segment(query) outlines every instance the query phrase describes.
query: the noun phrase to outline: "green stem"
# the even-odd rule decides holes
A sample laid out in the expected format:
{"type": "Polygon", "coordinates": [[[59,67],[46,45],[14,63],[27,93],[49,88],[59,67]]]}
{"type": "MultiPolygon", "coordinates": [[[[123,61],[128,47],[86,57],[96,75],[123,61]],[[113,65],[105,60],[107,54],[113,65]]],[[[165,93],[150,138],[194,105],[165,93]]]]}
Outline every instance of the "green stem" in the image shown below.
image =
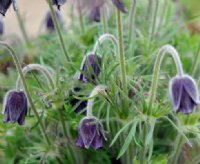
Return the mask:
{"type": "Polygon", "coordinates": [[[175,145],[174,153],[171,160],[171,164],[177,164],[178,159],[180,155],[181,150],[184,139],[183,139],[182,135],[179,135],[177,139],[177,141],[175,145]]]}
{"type": "Polygon", "coordinates": [[[199,44],[198,50],[194,59],[194,64],[192,66],[191,72],[194,77],[196,71],[199,59],[200,55],[200,41],[199,44]]]}
{"type": "Polygon", "coordinates": [[[120,64],[122,83],[124,94],[127,95],[127,83],[126,74],[125,59],[124,50],[123,45],[124,47],[123,38],[122,23],[121,19],[121,15],[119,10],[117,10],[117,21],[118,35],[119,51],[120,59],[119,57],[120,61],[119,60],[120,64]]]}
{"type": "Polygon", "coordinates": [[[143,145],[140,156],[140,164],[143,164],[145,162],[146,156],[146,145],[147,147],[146,142],[148,133],[147,132],[147,124],[148,123],[144,122],[143,137],[143,145]]]}
{"type": "Polygon", "coordinates": [[[108,31],[108,27],[106,18],[105,13],[104,7],[101,7],[100,11],[101,15],[102,24],[103,28],[103,33],[107,33],[108,31]]]}
{"type": "Polygon", "coordinates": [[[8,50],[12,56],[13,59],[15,64],[20,76],[22,82],[24,87],[24,89],[26,93],[26,95],[28,99],[30,105],[33,110],[34,113],[38,120],[42,131],[48,145],[50,145],[51,144],[48,136],[45,130],[45,128],[44,124],[40,121],[40,117],[33,102],[27,86],[25,79],[23,75],[22,69],[18,59],[17,56],[12,48],[5,43],[4,42],[0,42],[0,45],[3,46],[8,49],[8,50]]]}
{"type": "Polygon", "coordinates": [[[129,35],[128,33],[129,41],[130,44],[132,36],[134,26],[134,22],[136,10],[136,6],[137,0],[133,0],[131,10],[129,24],[129,35]]]}
{"type": "Polygon", "coordinates": [[[17,18],[20,28],[22,35],[27,46],[28,47],[32,46],[31,45],[31,44],[28,38],[27,33],[25,29],[23,21],[19,11],[17,9],[16,14],[17,18]]]}
{"type": "Polygon", "coordinates": [[[85,30],[84,25],[82,13],[80,2],[80,0],[77,0],[78,6],[79,22],[81,30],[81,31],[83,34],[85,30]]]}
{"type": "Polygon", "coordinates": [[[62,36],[60,26],[59,26],[57,18],[55,12],[51,3],[51,0],[48,0],[48,3],[50,10],[53,20],[57,33],[59,37],[60,42],[62,50],[63,50],[64,58],[66,58],[67,62],[70,62],[70,58],[68,54],[67,50],[65,46],[63,37],[62,36]]]}
{"type": "Polygon", "coordinates": [[[163,9],[161,14],[160,17],[158,27],[159,30],[162,26],[164,18],[168,4],[168,0],[165,0],[163,5],[163,9]]]}
{"type": "Polygon", "coordinates": [[[150,43],[154,36],[156,24],[157,13],[158,11],[159,0],[155,0],[156,6],[155,5],[155,10],[153,18],[153,22],[151,31],[149,39],[149,43],[150,43]]]}
{"type": "Polygon", "coordinates": [[[175,48],[170,45],[166,45],[162,47],[161,47],[158,53],[154,67],[153,76],[151,87],[150,89],[149,104],[148,103],[149,110],[151,110],[156,93],[158,80],[159,73],[162,61],[166,53],[171,53],[169,54],[173,57],[177,70],[178,76],[183,76],[183,71],[182,64],[180,60],[179,55],[175,48]]]}

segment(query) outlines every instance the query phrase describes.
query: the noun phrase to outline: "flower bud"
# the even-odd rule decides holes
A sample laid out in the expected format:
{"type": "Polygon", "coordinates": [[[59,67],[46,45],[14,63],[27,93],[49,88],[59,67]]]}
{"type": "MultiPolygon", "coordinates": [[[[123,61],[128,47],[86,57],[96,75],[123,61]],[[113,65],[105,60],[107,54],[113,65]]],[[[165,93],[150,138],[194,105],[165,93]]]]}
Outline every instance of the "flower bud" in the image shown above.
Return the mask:
{"type": "Polygon", "coordinates": [[[96,77],[98,77],[100,73],[101,69],[100,71],[101,63],[101,56],[99,55],[94,55],[94,53],[91,53],[85,57],[82,62],[81,71],[82,71],[79,76],[79,80],[86,83],[89,82],[94,82],[96,81],[96,77]]]}
{"type": "Polygon", "coordinates": [[[172,79],[169,86],[170,95],[173,105],[175,112],[181,112],[185,114],[187,114],[192,113],[199,102],[199,96],[197,86],[195,82],[190,76],[186,75],[179,77],[177,76],[172,79]]]}
{"type": "Polygon", "coordinates": [[[78,139],[76,141],[76,146],[78,146],[82,148],[89,149],[87,148],[91,147],[95,149],[98,149],[102,147],[103,147],[103,143],[106,139],[105,137],[105,133],[103,127],[103,126],[96,117],[86,117],[82,119],[79,125],[78,132],[78,139]]]}
{"type": "Polygon", "coordinates": [[[19,125],[23,125],[25,121],[25,116],[27,115],[28,107],[27,98],[24,92],[23,91],[19,91],[11,90],[13,91],[9,91],[6,96],[4,102],[4,112],[5,116],[4,123],[8,123],[9,122],[14,123],[18,122],[19,125]]]}
{"type": "MultiPolygon", "coordinates": [[[[48,11],[45,16],[45,23],[44,21],[47,30],[50,32],[56,31],[55,30],[55,28],[52,16],[50,11],[48,11]]],[[[62,21],[62,17],[59,11],[55,11],[55,14],[57,18],[58,22],[58,23],[62,24],[63,22],[62,21]]]]}

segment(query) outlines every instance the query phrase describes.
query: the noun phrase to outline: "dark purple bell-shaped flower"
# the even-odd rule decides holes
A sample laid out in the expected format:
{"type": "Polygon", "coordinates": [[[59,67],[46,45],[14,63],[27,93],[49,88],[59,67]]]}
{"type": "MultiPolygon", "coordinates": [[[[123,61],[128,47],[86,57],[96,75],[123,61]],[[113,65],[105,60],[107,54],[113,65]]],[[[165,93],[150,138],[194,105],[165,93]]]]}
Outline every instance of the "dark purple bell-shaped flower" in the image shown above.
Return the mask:
{"type": "Polygon", "coordinates": [[[117,9],[124,13],[127,13],[128,11],[125,7],[123,1],[121,0],[112,0],[113,4],[117,7],[117,9]]]}
{"type": "Polygon", "coordinates": [[[12,3],[12,0],[0,0],[0,12],[4,17],[8,9],[12,3]]]}
{"type": "Polygon", "coordinates": [[[79,80],[86,83],[89,82],[95,82],[97,77],[99,76],[101,69],[101,56],[99,55],[95,55],[92,53],[91,53],[85,57],[82,62],[81,69],[82,72],[81,72],[79,76],[79,80]]]}
{"type": "Polygon", "coordinates": [[[60,10],[60,6],[66,3],[68,1],[66,0],[51,0],[52,5],[56,5],[59,10],[60,10]]]}
{"type": "MultiPolygon", "coordinates": [[[[77,106],[74,111],[74,112],[78,113],[83,111],[83,109],[85,109],[87,105],[87,101],[85,100],[83,100],[83,101],[73,97],[73,96],[74,95],[70,95],[74,98],[71,99],[70,104],[70,105],[74,107],[75,106],[77,106]]],[[[75,92],[80,92],[81,88],[77,87],[75,88],[74,89],[75,92]]],[[[79,97],[82,97],[80,94],[79,97]]]]}
{"type": "Polygon", "coordinates": [[[100,22],[100,18],[101,20],[100,15],[100,7],[96,6],[98,7],[93,7],[95,8],[91,9],[90,16],[90,22],[100,22]]]}
{"type": "Polygon", "coordinates": [[[18,122],[19,125],[23,125],[25,121],[25,116],[27,115],[28,107],[27,98],[24,92],[22,91],[17,91],[13,90],[8,92],[4,101],[4,112],[5,116],[4,123],[8,123],[9,122],[14,123],[18,122]]]}
{"type": "Polygon", "coordinates": [[[186,75],[185,75],[181,77],[175,76],[170,82],[169,88],[170,94],[175,112],[181,112],[185,114],[193,113],[194,109],[199,102],[199,96],[197,86],[195,82],[190,76],[186,75]]]}
{"type": "Polygon", "coordinates": [[[93,117],[86,117],[82,119],[79,125],[78,132],[78,137],[76,141],[76,146],[78,146],[82,148],[86,148],[87,149],[91,147],[95,149],[99,149],[99,148],[103,147],[103,144],[106,139],[105,137],[105,133],[102,125],[97,118],[93,117]]]}
{"type": "MultiPolygon", "coordinates": [[[[47,30],[51,32],[55,31],[55,28],[52,16],[50,11],[48,11],[45,16],[45,23],[44,21],[47,30]]],[[[58,23],[62,24],[63,22],[62,21],[62,17],[59,11],[55,11],[56,16],[58,21],[58,23]]]]}

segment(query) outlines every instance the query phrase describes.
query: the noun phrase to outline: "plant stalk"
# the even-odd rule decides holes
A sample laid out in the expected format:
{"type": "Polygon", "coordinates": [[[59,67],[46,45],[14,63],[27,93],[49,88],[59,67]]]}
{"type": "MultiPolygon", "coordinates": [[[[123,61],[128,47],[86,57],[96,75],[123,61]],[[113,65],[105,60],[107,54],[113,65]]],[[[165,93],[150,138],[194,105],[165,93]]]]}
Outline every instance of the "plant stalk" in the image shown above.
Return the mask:
{"type": "Polygon", "coordinates": [[[118,40],[119,46],[118,44],[119,49],[118,47],[119,51],[119,58],[121,72],[122,84],[124,93],[126,96],[128,92],[127,91],[127,84],[126,73],[125,60],[124,49],[123,36],[122,25],[121,14],[119,10],[117,10],[117,22],[118,36],[118,40]]]}
{"type": "Polygon", "coordinates": [[[130,44],[132,36],[134,25],[135,16],[136,10],[136,6],[137,0],[133,0],[131,8],[130,16],[129,25],[129,35],[128,33],[129,40],[128,38],[130,44]]]}
{"type": "Polygon", "coordinates": [[[177,164],[177,162],[179,158],[182,146],[184,140],[182,136],[180,134],[177,139],[177,141],[175,145],[174,153],[172,157],[171,164],[177,164]]]}
{"type": "Polygon", "coordinates": [[[105,13],[105,11],[104,6],[103,8],[102,6],[100,10],[102,23],[103,31],[104,34],[108,32],[108,27],[106,18],[105,13]]]}
{"type": "Polygon", "coordinates": [[[198,49],[196,55],[194,59],[194,64],[192,66],[191,72],[193,76],[194,76],[197,68],[200,55],[200,41],[199,44],[198,49]]]}
{"type": "Polygon", "coordinates": [[[40,121],[40,117],[33,102],[29,91],[24,77],[21,66],[17,57],[17,56],[14,51],[10,46],[3,42],[0,42],[0,45],[6,48],[7,48],[7,49],[10,53],[12,57],[18,71],[22,82],[24,87],[25,92],[31,107],[32,108],[34,113],[38,120],[42,131],[45,139],[48,145],[50,146],[50,140],[45,130],[45,128],[44,124],[40,121]]]}
{"type": "Polygon", "coordinates": [[[16,14],[17,18],[20,28],[22,35],[27,46],[28,47],[32,46],[31,45],[30,41],[29,41],[27,33],[25,29],[23,21],[19,11],[17,10],[16,9],[16,14]]]}
{"type": "Polygon", "coordinates": [[[59,26],[57,18],[55,12],[51,3],[51,0],[48,0],[48,3],[50,10],[53,20],[57,33],[59,38],[61,47],[63,51],[64,57],[67,61],[68,62],[70,62],[71,61],[69,55],[65,46],[63,37],[62,36],[60,26],[59,26]]]}
{"type": "Polygon", "coordinates": [[[83,34],[84,32],[85,31],[83,18],[82,11],[80,3],[80,0],[77,0],[78,6],[79,22],[81,31],[83,34]]]}

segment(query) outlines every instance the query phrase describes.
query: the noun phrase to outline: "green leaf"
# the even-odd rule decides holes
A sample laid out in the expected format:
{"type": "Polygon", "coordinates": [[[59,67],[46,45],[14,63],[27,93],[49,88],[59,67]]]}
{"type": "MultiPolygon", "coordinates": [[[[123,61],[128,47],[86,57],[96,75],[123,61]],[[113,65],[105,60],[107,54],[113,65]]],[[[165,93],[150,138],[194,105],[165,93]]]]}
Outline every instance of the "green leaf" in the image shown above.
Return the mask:
{"type": "Polygon", "coordinates": [[[119,154],[117,158],[118,159],[123,155],[128,148],[133,138],[133,137],[135,134],[137,123],[135,123],[131,129],[126,139],[125,138],[125,142],[121,149],[119,154]]]}
{"type": "Polygon", "coordinates": [[[129,128],[127,127],[133,123],[133,121],[131,121],[128,123],[119,130],[117,134],[116,134],[109,147],[111,147],[116,141],[121,133],[127,128],[129,128]]]}

